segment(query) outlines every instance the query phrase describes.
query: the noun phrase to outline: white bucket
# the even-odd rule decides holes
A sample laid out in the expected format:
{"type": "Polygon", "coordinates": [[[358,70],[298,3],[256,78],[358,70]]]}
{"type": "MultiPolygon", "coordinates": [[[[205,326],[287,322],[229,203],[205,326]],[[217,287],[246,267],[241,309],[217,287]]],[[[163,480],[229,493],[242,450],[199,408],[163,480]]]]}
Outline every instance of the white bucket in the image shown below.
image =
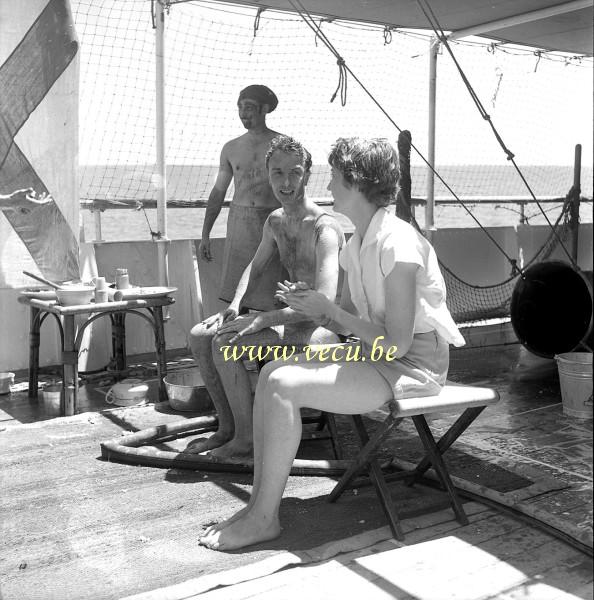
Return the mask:
{"type": "Polygon", "coordinates": [[[10,385],[14,384],[14,380],[15,374],[11,372],[0,372],[0,395],[7,394],[11,392],[10,385]]]}
{"type": "Polygon", "coordinates": [[[558,367],[564,415],[586,419],[591,419],[593,415],[592,399],[593,389],[593,382],[592,353],[584,352],[571,352],[555,355],[558,367]]]}
{"type": "Polygon", "coordinates": [[[49,416],[59,416],[61,412],[62,384],[53,384],[43,388],[42,397],[43,405],[45,414],[49,416]]]}

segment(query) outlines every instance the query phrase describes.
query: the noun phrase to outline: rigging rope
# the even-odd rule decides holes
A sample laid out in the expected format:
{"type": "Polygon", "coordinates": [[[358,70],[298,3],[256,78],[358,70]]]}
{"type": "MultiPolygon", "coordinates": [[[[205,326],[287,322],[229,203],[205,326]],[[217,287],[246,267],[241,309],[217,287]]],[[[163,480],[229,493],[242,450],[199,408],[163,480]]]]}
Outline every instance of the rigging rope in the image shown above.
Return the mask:
{"type": "MultiPolygon", "coordinates": [[[[346,63],[344,59],[339,53],[326,35],[320,28],[311,15],[303,5],[301,0],[289,0],[290,4],[293,8],[335,57],[340,68],[338,87],[332,98],[334,99],[339,90],[341,91],[341,101],[346,102],[347,74],[350,74],[368,96],[392,124],[399,132],[403,131],[381,105],[378,101],[346,63]]],[[[510,257],[505,250],[489,232],[478,220],[471,211],[429,162],[415,145],[411,143],[411,147],[457,201],[491,241],[506,258],[512,267],[512,269],[516,268],[516,260],[510,257]]]]}

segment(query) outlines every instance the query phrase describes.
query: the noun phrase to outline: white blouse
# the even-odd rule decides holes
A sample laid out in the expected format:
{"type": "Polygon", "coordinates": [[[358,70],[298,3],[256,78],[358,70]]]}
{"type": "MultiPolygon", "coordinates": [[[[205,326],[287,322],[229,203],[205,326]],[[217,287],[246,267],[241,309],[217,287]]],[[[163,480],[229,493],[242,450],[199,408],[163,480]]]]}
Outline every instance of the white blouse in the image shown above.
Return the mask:
{"type": "Polygon", "coordinates": [[[386,208],[380,208],[374,214],[363,239],[355,232],[340,253],[339,263],[347,273],[352,301],[362,318],[385,327],[385,280],[397,262],[412,263],[420,267],[416,273],[416,293],[414,333],[426,333],[434,330],[449,343],[462,347],[465,343],[446,305],[446,289],[444,280],[440,270],[436,254],[430,243],[409,224],[389,213],[386,208]]]}

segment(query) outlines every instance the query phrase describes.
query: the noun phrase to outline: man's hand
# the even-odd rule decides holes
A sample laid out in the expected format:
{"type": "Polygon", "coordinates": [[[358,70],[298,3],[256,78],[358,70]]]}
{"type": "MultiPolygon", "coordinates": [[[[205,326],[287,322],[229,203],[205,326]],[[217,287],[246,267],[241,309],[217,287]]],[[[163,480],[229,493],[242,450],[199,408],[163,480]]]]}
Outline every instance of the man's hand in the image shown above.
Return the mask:
{"type": "Polygon", "coordinates": [[[223,324],[232,321],[237,318],[238,311],[233,305],[229,305],[226,309],[215,314],[203,320],[202,323],[209,329],[214,326],[217,332],[218,332],[223,324]]]}
{"type": "Polygon", "coordinates": [[[230,337],[229,343],[234,343],[244,336],[255,333],[268,327],[264,317],[262,314],[252,314],[248,315],[243,315],[238,317],[232,321],[228,321],[221,326],[218,331],[219,334],[227,334],[235,332],[237,334],[231,338],[230,337]]]}
{"type": "Polygon", "coordinates": [[[5,197],[0,200],[0,209],[5,210],[10,210],[22,214],[28,214],[37,207],[51,203],[53,200],[51,196],[44,193],[38,196],[32,188],[18,190],[5,197]]]}
{"type": "Polygon", "coordinates": [[[199,244],[199,248],[198,252],[200,257],[207,261],[211,261],[212,259],[211,251],[210,246],[210,241],[209,237],[203,237],[199,244]]]}

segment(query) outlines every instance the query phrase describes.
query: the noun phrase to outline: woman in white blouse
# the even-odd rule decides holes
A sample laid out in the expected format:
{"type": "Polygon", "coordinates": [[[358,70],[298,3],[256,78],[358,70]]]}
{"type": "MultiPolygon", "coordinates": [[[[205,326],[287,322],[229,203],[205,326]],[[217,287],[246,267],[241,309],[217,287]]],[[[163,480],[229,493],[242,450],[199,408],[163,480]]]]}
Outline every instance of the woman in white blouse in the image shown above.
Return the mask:
{"type": "Polygon", "coordinates": [[[339,307],[321,294],[296,283],[284,282],[278,294],[289,306],[339,333],[349,333],[360,340],[360,345],[338,347],[322,355],[311,352],[267,364],[260,374],[255,395],[254,412],[254,486],[249,504],[229,519],[206,530],[199,543],[214,549],[231,550],[278,537],[281,530],[278,514],[280,502],[301,437],[301,408],[311,408],[333,413],[358,414],[376,409],[390,399],[438,394],[446,379],[449,361],[449,342],[459,346],[465,344],[445,304],[445,286],[433,247],[413,227],[389,213],[386,207],[395,200],[398,178],[398,161],[396,152],[387,140],[338,139],[329,156],[332,173],[328,188],[334,197],[334,209],[348,217],[355,227],[355,232],[340,254],[340,263],[346,273],[339,307]]]}

